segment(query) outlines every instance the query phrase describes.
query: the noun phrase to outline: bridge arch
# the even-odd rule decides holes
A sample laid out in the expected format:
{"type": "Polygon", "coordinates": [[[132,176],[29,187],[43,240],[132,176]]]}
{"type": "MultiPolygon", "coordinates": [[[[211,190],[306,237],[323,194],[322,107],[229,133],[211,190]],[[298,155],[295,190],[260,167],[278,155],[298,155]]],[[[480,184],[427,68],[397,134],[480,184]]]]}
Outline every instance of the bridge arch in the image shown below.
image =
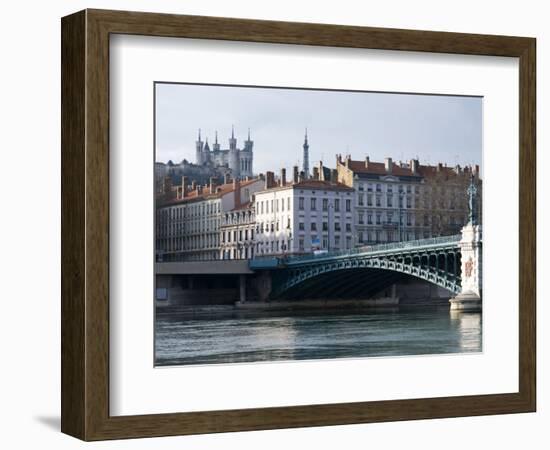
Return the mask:
{"type": "MultiPolygon", "coordinates": [[[[322,275],[333,273],[343,273],[347,271],[362,271],[366,276],[366,271],[373,270],[380,276],[386,273],[391,273],[408,276],[426,281],[448,290],[455,295],[461,291],[459,271],[456,255],[441,253],[433,255],[410,255],[406,257],[399,258],[377,257],[351,258],[340,260],[329,261],[289,268],[280,273],[278,279],[274,281],[272,297],[280,297],[292,289],[310,280],[317,279],[322,275]],[[449,261],[452,257],[453,267],[449,261]]],[[[392,279],[398,280],[399,276],[392,279]]]]}

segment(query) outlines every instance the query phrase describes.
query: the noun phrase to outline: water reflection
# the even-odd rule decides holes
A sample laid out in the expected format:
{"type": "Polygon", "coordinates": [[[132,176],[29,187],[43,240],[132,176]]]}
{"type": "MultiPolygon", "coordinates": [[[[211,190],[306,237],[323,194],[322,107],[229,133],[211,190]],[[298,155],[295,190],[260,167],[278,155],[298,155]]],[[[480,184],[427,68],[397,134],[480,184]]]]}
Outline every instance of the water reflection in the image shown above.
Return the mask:
{"type": "Polygon", "coordinates": [[[384,310],[338,311],[333,310],[301,312],[242,311],[222,308],[212,313],[191,315],[183,311],[157,314],[155,348],[157,365],[203,364],[358,357],[439,354],[481,351],[481,313],[468,313],[449,311],[448,307],[420,308],[394,308],[384,310]]]}
{"type": "Polygon", "coordinates": [[[465,352],[474,351],[481,351],[482,347],[482,313],[463,312],[455,310],[449,310],[451,320],[458,329],[458,335],[460,338],[460,346],[465,352]]]}

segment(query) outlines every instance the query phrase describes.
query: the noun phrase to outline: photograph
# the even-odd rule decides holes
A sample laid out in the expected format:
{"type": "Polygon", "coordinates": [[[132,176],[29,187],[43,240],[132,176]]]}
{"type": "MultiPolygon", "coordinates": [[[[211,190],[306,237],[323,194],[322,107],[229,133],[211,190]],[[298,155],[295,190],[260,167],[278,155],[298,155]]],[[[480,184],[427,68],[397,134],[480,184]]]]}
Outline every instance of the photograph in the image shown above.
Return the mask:
{"type": "Polygon", "coordinates": [[[335,90],[289,87],[195,84],[163,81],[154,83],[154,187],[155,215],[155,308],[154,366],[171,366],[470,353],[482,353],[482,260],[483,98],[479,96],[335,90]]]}

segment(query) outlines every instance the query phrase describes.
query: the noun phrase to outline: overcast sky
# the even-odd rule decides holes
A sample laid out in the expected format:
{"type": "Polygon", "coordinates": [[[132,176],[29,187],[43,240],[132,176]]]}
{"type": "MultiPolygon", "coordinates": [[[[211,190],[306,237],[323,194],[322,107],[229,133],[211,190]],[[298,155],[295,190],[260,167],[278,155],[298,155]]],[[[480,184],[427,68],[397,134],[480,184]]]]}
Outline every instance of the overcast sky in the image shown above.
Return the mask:
{"type": "Polygon", "coordinates": [[[302,146],[307,126],[310,148],[310,166],[322,159],[327,166],[334,167],[335,155],[351,153],[353,159],[363,159],[368,155],[372,161],[381,161],[388,156],[404,161],[418,157],[421,163],[433,164],[440,162],[452,165],[481,164],[482,134],[482,99],[478,97],[466,97],[310,90],[212,86],[176,84],[156,84],[156,160],[180,162],[183,158],[195,163],[195,145],[198,129],[202,129],[203,140],[207,137],[211,145],[216,129],[222,149],[227,147],[233,124],[240,149],[250,127],[254,147],[254,173],[260,173],[302,163],[302,146]]]}

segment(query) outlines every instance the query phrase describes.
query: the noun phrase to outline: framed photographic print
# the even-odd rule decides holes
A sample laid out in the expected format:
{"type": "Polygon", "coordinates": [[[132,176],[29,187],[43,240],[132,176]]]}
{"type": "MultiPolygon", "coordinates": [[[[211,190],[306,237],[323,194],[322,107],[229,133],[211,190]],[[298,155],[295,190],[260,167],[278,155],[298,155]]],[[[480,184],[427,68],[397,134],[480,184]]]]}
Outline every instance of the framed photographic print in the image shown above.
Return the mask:
{"type": "Polygon", "coordinates": [[[87,10],[62,18],[62,431],[85,440],[94,440],[390,421],[535,411],[536,402],[535,263],[535,39],[528,38],[97,10],[87,10]]]}

